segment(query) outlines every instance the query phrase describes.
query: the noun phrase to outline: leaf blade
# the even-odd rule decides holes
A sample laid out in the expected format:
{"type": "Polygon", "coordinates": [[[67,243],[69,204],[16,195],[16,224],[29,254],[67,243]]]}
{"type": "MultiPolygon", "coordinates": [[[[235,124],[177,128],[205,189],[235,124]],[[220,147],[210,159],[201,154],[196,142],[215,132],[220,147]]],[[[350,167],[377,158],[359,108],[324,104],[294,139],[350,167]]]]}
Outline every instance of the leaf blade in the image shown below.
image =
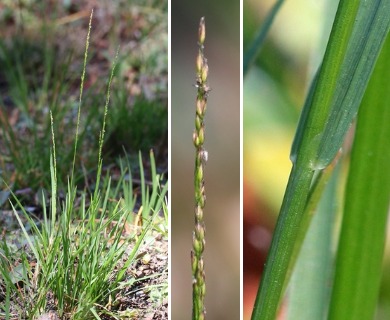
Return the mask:
{"type": "Polygon", "coordinates": [[[388,143],[390,139],[390,87],[387,80],[390,67],[390,37],[388,36],[377,64],[359,112],[355,140],[353,148],[346,192],[345,206],[336,265],[335,281],[330,310],[330,319],[356,318],[363,319],[373,319],[375,312],[381,277],[382,262],[386,235],[386,224],[390,198],[390,167],[388,161],[390,157],[390,147],[388,143]]]}

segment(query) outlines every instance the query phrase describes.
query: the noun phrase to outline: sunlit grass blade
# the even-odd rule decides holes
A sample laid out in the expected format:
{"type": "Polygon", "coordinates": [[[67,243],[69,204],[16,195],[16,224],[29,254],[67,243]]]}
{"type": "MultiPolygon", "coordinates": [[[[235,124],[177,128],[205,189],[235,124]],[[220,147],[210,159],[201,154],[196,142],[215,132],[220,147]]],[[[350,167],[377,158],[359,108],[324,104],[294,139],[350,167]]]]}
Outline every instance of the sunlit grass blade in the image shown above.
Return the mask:
{"type": "Polygon", "coordinates": [[[356,133],[353,147],[346,191],[344,212],[338,250],[334,283],[329,319],[373,319],[375,312],[379,292],[384,248],[385,244],[387,219],[390,199],[390,168],[389,164],[390,154],[390,93],[388,79],[390,67],[390,37],[388,36],[379,58],[362,103],[358,116],[356,133]]]}

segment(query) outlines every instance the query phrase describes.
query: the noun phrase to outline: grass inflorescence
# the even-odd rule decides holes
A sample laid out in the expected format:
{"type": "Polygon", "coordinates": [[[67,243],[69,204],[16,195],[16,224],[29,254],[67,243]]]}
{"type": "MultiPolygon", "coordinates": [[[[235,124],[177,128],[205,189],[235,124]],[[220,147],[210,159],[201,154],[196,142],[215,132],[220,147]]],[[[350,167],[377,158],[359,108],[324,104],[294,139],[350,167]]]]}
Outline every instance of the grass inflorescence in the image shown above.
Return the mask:
{"type": "Polygon", "coordinates": [[[193,249],[191,253],[191,257],[193,281],[193,319],[205,319],[205,311],[204,300],[206,289],[203,253],[205,245],[205,225],[203,217],[203,211],[206,199],[204,181],[204,166],[207,160],[208,154],[203,146],[205,137],[205,131],[204,118],[206,110],[208,94],[210,89],[207,84],[208,70],[207,60],[204,55],[204,44],[206,32],[205,27],[205,20],[203,16],[200,21],[199,30],[198,46],[199,48],[196,60],[196,65],[197,77],[196,81],[197,93],[196,103],[195,130],[193,136],[193,142],[196,149],[194,178],[195,192],[195,229],[193,233],[193,249]]]}

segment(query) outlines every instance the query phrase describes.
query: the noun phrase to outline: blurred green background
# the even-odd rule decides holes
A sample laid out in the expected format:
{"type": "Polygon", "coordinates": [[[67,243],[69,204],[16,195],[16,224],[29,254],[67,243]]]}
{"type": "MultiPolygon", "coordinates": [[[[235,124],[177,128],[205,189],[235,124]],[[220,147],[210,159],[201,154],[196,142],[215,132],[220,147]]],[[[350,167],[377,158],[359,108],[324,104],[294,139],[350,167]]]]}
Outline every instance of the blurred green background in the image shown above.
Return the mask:
{"type": "MultiPolygon", "coordinates": [[[[243,232],[244,262],[243,266],[244,278],[244,319],[250,319],[254,301],[278,213],[291,167],[289,155],[292,142],[309,83],[323,56],[338,1],[317,1],[298,0],[291,2],[285,1],[278,13],[259,56],[244,79],[244,109],[243,114],[244,136],[244,213],[243,232]]],[[[275,1],[244,0],[243,26],[244,54],[275,1]]],[[[384,273],[377,319],[388,319],[390,289],[388,272],[384,273]]],[[[385,259],[385,267],[388,271],[389,260],[388,247],[385,259]]],[[[342,185],[340,191],[344,190],[342,185]]]]}
{"type": "Polygon", "coordinates": [[[203,15],[206,20],[206,33],[205,52],[209,65],[209,84],[212,89],[210,93],[205,123],[206,129],[205,147],[210,156],[205,169],[206,193],[207,200],[205,210],[206,236],[205,261],[206,279],[206,310],[208,319],[239,319],[240,315],[240,247],[239,200],[240,158],[239,154],[240,132],[240,102],[239,98],[240,86],[240,46],[239,1],[177,1],[172,1],[171,23],[171,45],[172,49],[171,58],[172,99],[171,116],[171,165],[172,241],[171,245],[172,259],[172,298],[171,309],[172,319],[188,319],[191,315],[192,281],[190,263],[190,254],[194,224],[194,195],[193,178],[195,151],[192,141],[192,135],[194,128],[196,88],[195,60],[197,53],[197,36],[199,21],[203,15]]]}

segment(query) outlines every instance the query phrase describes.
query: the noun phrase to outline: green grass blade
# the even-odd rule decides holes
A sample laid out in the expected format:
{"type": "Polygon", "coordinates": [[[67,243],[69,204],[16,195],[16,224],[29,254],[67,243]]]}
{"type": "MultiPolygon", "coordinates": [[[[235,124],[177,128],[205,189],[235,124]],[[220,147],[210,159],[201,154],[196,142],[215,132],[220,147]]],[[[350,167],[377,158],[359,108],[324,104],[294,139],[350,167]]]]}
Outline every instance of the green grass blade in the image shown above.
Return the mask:
{"type": "Polygon", "coordinates": [[[151,229],[156,218],[159,212],[155,212],[149,219],[148,223],[143,227],[142,231],[137,240],[129,255],[127,260],[119,272],[114,283],[117,284],[122,280],[124,276],[126,271],[128,268],[134,261],[141,245],[143,243],[144,239],[147,234],[151,229]]]}
{"type": "Polygon", "coordinates": [[[389,8],[390,4],[390,0],[383,0],[379,1],[371,1],[370,5],[361,4],[358,14],[358,20],[355,25],[346,56],[337,85],[331,109],[332,110],[323,133],[315,166],[321,168],[326,166],[333,160],[343,141],[346,133],[356,115],[378,55],[388,32],[390,27],[390,13],[389,8]]]}
{"type": "Polygon", "coordinates": [[[303,110],[298,128],[304,128],[304,133],[299,129],[296,131],[301,134],[295,138],[291,154],[291,158],[294,163],[301,162],[303,166],[308,166],[314,169],[314,159],[317,159],[319,144],[332,108],[333,95],[338,85],[338,80],[342,70],[343,61],[348,59],[346,56],[349,39],[351,35],[356,18],[360,1],[354,1],[340,1],[323,61],[318,75],[315,79],[315,85],[312,87],[313,93],[309,93],[308,100],[312,103],[305,103],[305,108],[309,110],[303,110]]]}
{"type": "Polygon", "coordinates": [[[337,257],[335,277],[329,319],[373,319],[377,302],[381,277],[381,271],[386,233],[386,224],[390,198],[390,168],[389,164],[390,154],[390,107],[390,93],[388,79],[390,67],[390,37],[388,37],[376,66],[358,115],[358,120],[346,190],[346,195],[343,220],[337,257]]]}
{"type": "MultiPolygon", "coordinates": [[[[15,216],[16,217],[24,235],[27,242],[34,255],[37,260],[37,263],[41,264],[41,259],[42,255],[40,254],[39,253],[36,247],[33,243],[33,239],[32,238],[28,233],[25,227],[22,222],[18,213],[13,204],[11,202],[11,207],[15,216]]],[[[34,222],[30,219],[29,222],[32,223],[34,222]]],[[[25,214],[26,217],[29,217],[27,216],[29,215],[25,214]]]]}
{"type": "Polygon", "coordinates": [[[284,286],[284,284],[298,231],[302,214],[305,208],[306,200],[306,196],[310,190],[310,186],[313,175],[312,171],[298,169],[294,166],[291,173],[284,198],[281,210],[273,237],[261,283],[258,291],[252,316],[253,320],[262,319],[275,319],[280,299],[284,286]]]}
{"type": "Polygon", "coordinates": [[[245,54],[243,60],[243,72],[244,78],[247,73],[250,67],[253,63],[258,55],[261,49],[265,39],[273,22],[275,17],[278,12],[284,1],[285,0],[278,0],[276,2],[267,16],[263,24],[259,30],[249,48],[245,54]]]}
{"type": "Polygon", "coordinates": [[[334,230],[335,208],[335,200],[338,174],[339,170],[335,170],[333,175],[326,187],[313,219],[303,243],[300,253],[291,278],[291,285],[288,291],[286,320],[307,319],[324,319],[328,307],[330,295],[330,289],[329,284],[331,279],[332,273],[333,258],[332,253],[332,237],[334,230]]]}
{"type": "MultiPolygon", "coordinates": [[[[299,153],[305,154],[303,150],[313,150],[313,155],[309,162],[312,168],[317,169],[325,168],[334,158],[341,146],[345,135],[356,115],[378,54],[390,27],[390,16],[387,9],[390,4],[389,0],[372,1],[369,5],[360,5],[353,31],[349,40],[344,37],[336,37],[333,41],[329,41],[327,53],[331,51],[333,46],[332,42],[344,42],[344,45],[334,49],[334,54],[325,55],[323,65],[328,66],[320,71],[318,85],[312,86],[311,90],[315,90],[315,93],[309,93],[300,121],[299,128],[309,127],[313,130],[306,130],[304,136],[302,129],[298,129],[292,148],[291,157],[294,161],[299,153]],[[339,51],[347,49],[344,57],[339,51]]],[[[333,30],[338,26],[334,25],[333,30]]]]}
{"type": "Polygon", "coordinates": [[[339,150],[345,134],[351,124],[346,121],[338,121],[337,126],[337,136],[333,136],[334,141],[330,141],[326,138],[331,134],[330,122],[337,121],[344,116],[346,106],[348,116],[357,110],[360,99],[355,99],[347,105],[335,105],[341,87],[348,87],[348,90],[364,90],[384,38],[380,36],[369,41],[364,41],[365,46],[360,46],[356,39],[358,30],[364,26],[369,27],[369,34],[374,34],[376,30],[381,35],[385,35],[388,31],[390,16],[384,15],[382,24],[371,23],[374,15],[385,9],[388,4],[389,0],[360,4],[360,1],[340,1],[336,16],[323,62],[314,86],[308,97],[311,103],[306,103],[307,112],[300,122],[299,126],[304,128],[295,142],[291,157],[294,163],[272,242],[264,273],[255,304],[252,319],[275,319],[276,314],[285,283],[289,268],[300,230],[310,192],[315,171],[325,168],[334,158],[331,153],[323,150],[339,150]],[[356,71],[359,67],[359,59],[366,60],[365,51],[371,47],[370,59],[374,62],[368,64],[368,71],[361,73],[356,71]],[[350,57],[354,63],[349,64],[350,57]],[[354,77],[358,77],[360,81],[356,81],[354,77]],[[362,8],[368,5],[368,9],[362,8]]]}
{"type": "Polygon", "coordinates": [[[306,236],[306,234],[311,224],[311,220],[318,210],[322,210],[317,208],[323,196],[323,193],[332,176],[335,165],[331,165],[326,168],[318,173],[315,177],[310,189],[303,215],[295,242],[295,243],[292,255],[290,259],[289,266],[285,282],[285,288],[293,271],[295,263],[301,250],[301,247],[306,236]]]}
{"type": "Polygon", "coordinates": [[[145,176],[142,159],[142,155],[140,151],[139,152],[139,168],[140,172],[141,188],[141,200],[143,205],[145,205],[148,203],[147,198],[147,194],[145,180],[145,176]]]}
{"type": "Polygon", "coordinates": [[[339,6],[322,66],[313,94],[308,96],[313,102],[309,106],[309,112],[300,125],[308,128],[302,136],[299,146],[299,151],[303,150],[305,152],[298,152],[294,160],[294,165],[292,169],[276,227],[266,265],[253,310],[252,319],[267,319],[271,320],[275,318],[297,235],[309,192],[314,172],[310,167],[310,162],[316,155],[317,149],[313,142],[320,143],[313,138],[320,135],[329,112],[332,93],[336,85],[336,82],[347,47],[347,40],[351,33],[359,2],[353,1],[342,1],[339,6]],[[312,112],[316,106],[319,112],[312,112]]]}
{"type": "Polygon", "coordinates": [[[56,151],[55,140],[54,129],[53,116],[51,110],[50,113],[51,126],[52,142],[52,151],[50,154],[50,162],[51,184],[51,201],[50,199],[51,205],[51,232],[50,237],[54,231],[56,222],[57,210],[57,205],[56,201],[57,197],[57,178],[56,155],[56,151]]]}

